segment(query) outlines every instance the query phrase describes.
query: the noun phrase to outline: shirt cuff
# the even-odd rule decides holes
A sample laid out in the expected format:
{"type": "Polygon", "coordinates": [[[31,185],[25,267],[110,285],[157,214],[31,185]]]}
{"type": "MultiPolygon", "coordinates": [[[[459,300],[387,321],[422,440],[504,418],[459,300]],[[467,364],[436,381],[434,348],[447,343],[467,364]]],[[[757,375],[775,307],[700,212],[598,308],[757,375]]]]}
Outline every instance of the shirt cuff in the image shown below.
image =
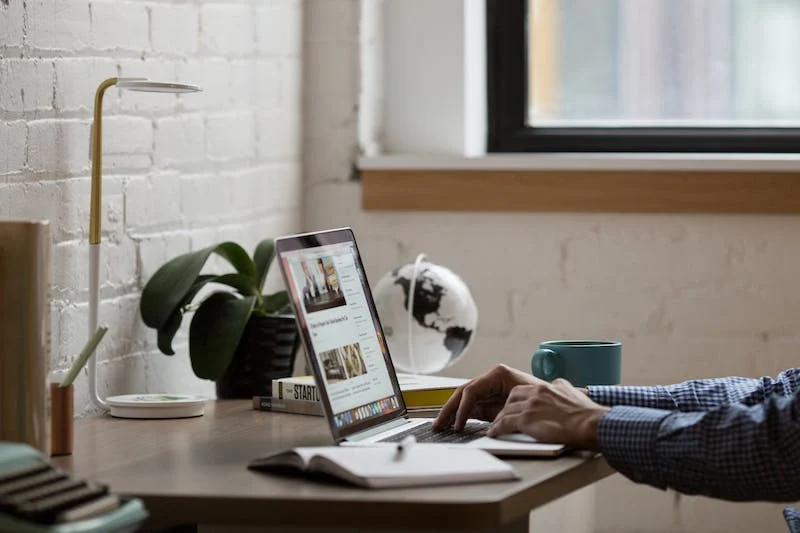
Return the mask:
{"type": "Polygon", "coordinates": [[[660,467],[656,451],[656,439],[662,422],[670,415],[669,411],[638,407],[617,406],[611,408],[600,420],[598,426],[598,441],[600,450],[609,464],[622,474],[636,482],[643,482],[664,488],[664,484],[659,482],[659,478],[663,471],[660,467]]]}
{"type": "Polygon", "coordinates": [[[661,386],[594,385],[587,387],[589,398],[600,405],[610,406],[625,405],[670,410],[676,409],[675,402],[665,387],[661,386]]]}

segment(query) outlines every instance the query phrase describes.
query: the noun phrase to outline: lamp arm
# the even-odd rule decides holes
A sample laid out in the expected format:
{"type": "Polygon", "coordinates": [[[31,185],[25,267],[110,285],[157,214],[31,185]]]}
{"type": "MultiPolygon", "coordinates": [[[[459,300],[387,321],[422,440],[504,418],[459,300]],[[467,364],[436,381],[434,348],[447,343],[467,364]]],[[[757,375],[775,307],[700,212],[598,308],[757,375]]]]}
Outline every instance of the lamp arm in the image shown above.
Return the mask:
{"type": "MultiPolygon", "coordinates": [[[[95,95],[91,142],[91,186],[89,240],[89,328],[88,333],[90,337],[94,334],[97,328],[99,301],[99,275],[101,228],[102,164],[102,113],[103,97],[106,90],[117,83],[118,78],[108,78],[99,84],[95,95]]],[[[96,366],[96,353],[90,357],[88,364],[89,392],[90,400],[98,407],[104,410],[108,409],[108,404],[100,398],[97,391],[96,366]]]]}
{"type": "MultiPolygon", "coordinates": [[[[91,188],[90,211],[90,244],[99,244],[100,240],[102,183],[101,179],[102,173],[102,111],[104,92],[110,87],[117,83],[118,78],[108,78],[99,85],[96,91],[94,104],[91,143],[91,188]]],[[[93,328],[90,334],[95,333],[93,328]]]]}

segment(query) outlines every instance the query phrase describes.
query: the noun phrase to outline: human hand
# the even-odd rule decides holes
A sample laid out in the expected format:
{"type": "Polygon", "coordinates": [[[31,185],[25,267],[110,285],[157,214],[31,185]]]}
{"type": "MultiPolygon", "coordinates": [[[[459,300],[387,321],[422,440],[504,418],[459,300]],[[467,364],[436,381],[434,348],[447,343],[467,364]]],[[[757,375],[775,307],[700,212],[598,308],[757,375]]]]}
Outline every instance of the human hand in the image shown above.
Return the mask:
{"type": "Polygon", "coordinates": [[[509,395],[505,405],[495,418],[488,432],[488,436],[494,437],[509,433],[522,432],[543,442],[564,444],[577,448],[597,451],[598,447],[597,436],[597,428],[599,421],[609,409],[592,402],[585,390],[574,387],[564,379],[556,379],[551,384],[540,380],[536,383],[516,386],[509,395]]]}
{"type": "Polygon", "coordinates": [[[459,386],[443,407],[433,424],[433,430],[441,430],[452,425],[457,432],[463,429],[467,419],[474,418],[492,421],[505,405],[509,395],[514,388],[520,385],[534,385],[542,381],[530,375],[502,364],[498,364],[487,372],[463,385],[459,386]]]}

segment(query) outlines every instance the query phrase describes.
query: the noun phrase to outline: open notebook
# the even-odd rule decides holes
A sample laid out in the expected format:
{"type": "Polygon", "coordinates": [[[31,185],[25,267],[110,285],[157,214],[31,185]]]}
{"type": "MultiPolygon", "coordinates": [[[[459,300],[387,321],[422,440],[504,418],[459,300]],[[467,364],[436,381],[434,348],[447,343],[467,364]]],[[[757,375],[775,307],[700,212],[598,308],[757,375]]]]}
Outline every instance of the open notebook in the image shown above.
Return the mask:
{"type": "Polygon", "coordinates": [[[249,469],[268,471],[293,471],[326,474],[361,487],[374,488],[388,488],[511,480],[519,479],[518,475],[509,464],[480,449],[464,448],[457,449],[439,444],[417,444],[400,451],[396,445],[377,445],[373,447],[342,447],[336,446],[314,447],[298,447],[268,455],[254,460],[248,465],[249,469]]]}

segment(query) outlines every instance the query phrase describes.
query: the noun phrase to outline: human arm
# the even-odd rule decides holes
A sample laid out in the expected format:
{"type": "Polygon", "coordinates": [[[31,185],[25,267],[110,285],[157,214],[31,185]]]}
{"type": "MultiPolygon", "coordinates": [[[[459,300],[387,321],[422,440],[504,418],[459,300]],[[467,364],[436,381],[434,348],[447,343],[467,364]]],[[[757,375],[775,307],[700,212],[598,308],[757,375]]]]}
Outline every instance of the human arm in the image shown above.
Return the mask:
{"type": "Polygon", "coordinates": [[[734,377],[688,381],[666,386],[588,386],[588,396],[597,403],[609,406],[626,405],[673,411],[704,411],[714,409],[722,405],[738,403],[748,406],[759,404],[772,397],[785,397],[794,395],[800,388],[800,368],[793,368],[783,372],[775,378],[768,377],[754,378],[734,377]]]}
{"type": "Polygon", "coordinates": [[[800,393],[793,396],[774,395],[758,405],[748,406],[741,403],[726,404],[708,411],[682,412],[627,406],[601,407],[563,380],[516,386],[509,396],[506,405],[497,415],[489,431],[490,437],[515,432],[523,432],[545,442],[562,443],[578,448],[601,451],[610,465],[631,480],[664,489],[670,488],[679,492],[739,501],[795,501],[800,499],[800,408],[800,393]]]}
{"type": "Polygon", "coordinates": [[[789,397],[774,395],[758,405],[748,406],[741,403],[728,404],[709,411],[685,413],[626,406],[613,407],[597,424],[597,440],[600,450],[611,466],[633,481],[664,489],[670,488],[686,494],[696,494],[736,501],[797,501],[800,497],[800,448],[796,444],[800,439],[800,395],[789,397]]]}

